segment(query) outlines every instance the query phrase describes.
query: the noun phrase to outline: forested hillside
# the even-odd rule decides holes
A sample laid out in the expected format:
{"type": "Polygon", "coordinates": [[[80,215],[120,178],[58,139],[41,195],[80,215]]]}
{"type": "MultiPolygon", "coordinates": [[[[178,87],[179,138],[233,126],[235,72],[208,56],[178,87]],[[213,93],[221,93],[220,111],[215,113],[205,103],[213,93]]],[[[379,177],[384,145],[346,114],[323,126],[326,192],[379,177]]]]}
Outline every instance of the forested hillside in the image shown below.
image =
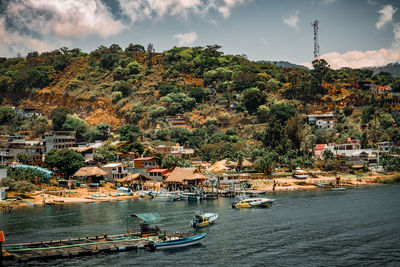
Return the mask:
{"type": "Polygon", "coordinates": [[[143,149],[136,145],[138,140],[160,143],[178,143],[195,149],[197,156],[205,160],[214,160],[226,158],[249,158],[261,166],[274,162],[307,167],[313,166],[312,147],[320,143],[346,142],[348,138],[360,139],[363,147],[372,147],[382,141],[400,142],[400,131],[392,114],[393,108],[385,102],[386,94],[380,94],[361,88],[359,84],[374,83],[380,86],[390,86],[393,92],[400,92],[400,80],[385,72],[376,74],[367,69],[348,69],[332,70],[325,60],[314,61],[312,70],[280,66],[265,62],[252,62],[244,56],[224,54],[218,45],[203,47],[175,47],[162,53],[156,53],[150,43],[146,50],[143,46],[131,44],[123,50],[119,45],[114,44],[109,47],[102,46],[88,54],[76,49],[61,48],[55,51],[42,53],[32,52],[24,58],[0,58],[0,88],[1,100],[0,117],[1,131],[9,133],[26,133],[35,138],[49,130],[76,130],[79,141],[91,141],[110,138],[109,131],[120,134],[121,139],[131,143],[125,150],[143,153],[143,149]],[[336,118],[336,129],[332,131],[318,129],[307,124],[306,115],[317,111],[333,112],[336,118]],[[12,106],[38,109],[44,115],[28,119],[21,119],[13,113],[12,106]],[[171,127],[166,120],[166,116],[180,114],[187,120],[189,128],[171,127]]]}

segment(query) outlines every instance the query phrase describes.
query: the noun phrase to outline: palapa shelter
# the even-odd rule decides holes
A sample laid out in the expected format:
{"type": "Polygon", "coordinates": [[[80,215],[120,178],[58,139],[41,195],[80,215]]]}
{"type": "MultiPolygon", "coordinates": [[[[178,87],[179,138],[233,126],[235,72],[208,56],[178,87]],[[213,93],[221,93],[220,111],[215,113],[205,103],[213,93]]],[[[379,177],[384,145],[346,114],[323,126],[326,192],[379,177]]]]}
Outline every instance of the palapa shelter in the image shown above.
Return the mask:
{"type": "Polygon", "coordinates": [[[220,172],[224,172],[233,169],[229,167],[228,166],[229,164],[227,160],[222,160],[214,163],[208,171],[212,172],[216,172],[216,173],[220,172]]]}
{"type": "Polygon", "coordinates": [[[115,183],[119,183],[125,185],[126,185],[129,187],[135,187],[139,188],[139,187],[144,185],[144,183],[148,181],[152,181],[154,180],[140,173],[132,173],[134,174],[129,174],[123,178],[115,179],[114,180],[115,183]]]}
{"type": "Polygon", "coordinates": [[[87,183],[99,183],[104,177],[107,173],[101,169],[95,166],[93,167],[83,167],[79,169],[79,170],[75,172],[74,177],[79,177],[87,183]]]}
{"type": "Polygon", "coordinates": [[[182,168],[176,167],[171,173],[165,180],[165,182],[169,185],[173,184],[176,185],[193,185],[202,184],[203,180],[207,180],[208,178],[201,174],[197,168],[182,168]]]}

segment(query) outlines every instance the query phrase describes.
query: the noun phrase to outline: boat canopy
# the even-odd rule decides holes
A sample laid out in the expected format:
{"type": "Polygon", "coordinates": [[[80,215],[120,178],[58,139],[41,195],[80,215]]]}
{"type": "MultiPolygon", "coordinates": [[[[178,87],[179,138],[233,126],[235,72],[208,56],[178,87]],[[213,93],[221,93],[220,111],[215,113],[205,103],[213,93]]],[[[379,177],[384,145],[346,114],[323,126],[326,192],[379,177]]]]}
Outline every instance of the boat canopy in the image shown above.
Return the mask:
{"type": "Polygon", "coordinates": [[[142,220],[146,223],[156,223],[161,221],[161,219],[158,213],[136,213],[138,214],[133,214],[130,216],[135,217],[136,217],[142,220]]]}

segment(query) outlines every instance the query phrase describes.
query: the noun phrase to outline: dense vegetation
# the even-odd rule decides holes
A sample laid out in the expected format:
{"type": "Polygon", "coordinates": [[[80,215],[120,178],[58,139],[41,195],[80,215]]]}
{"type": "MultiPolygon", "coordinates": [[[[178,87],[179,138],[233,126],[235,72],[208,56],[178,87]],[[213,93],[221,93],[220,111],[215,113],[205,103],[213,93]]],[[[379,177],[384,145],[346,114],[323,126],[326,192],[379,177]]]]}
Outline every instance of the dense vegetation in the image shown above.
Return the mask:
{"type": "MultiPolygon", "coordinates": [[[[75,130],[79,142],[116,139],[115,133],[120,135],[123,145],[117,147],[108,142],[96,151],[95,160],[100,163],[115,160],[115,152],[135,152],[138,156],[150,154],[139,141],[147,140],[155,144],[180,144],[194,149],[199,159],[213,161],[227,158],[239,161],[247,158],[254,162],[256,171],[271,172],[279,163],[291,167],[319,167],[332,170],[341,166],[329,155],[324,155],[322,160],[314,161],[312,148],[317,143],[347,142],[348,138],[361,140],[362,148],[373,147],[379,142],[391,141],[400,146],[400,129],[383,97],[356,87],[358,83],[374,82],[378,85],[391,85],[394,92],[400,92],[400,78],[395,78],[385,72],[374,74],[371,70],[342,68],[338,70],[331,69],[325,60],[314,60],[312,70],[292,67],[282,67],[266,62],[253,62],[240,55],[225,55],[217,44],[204,47],[175,47],[161,54],[155,53],[152,44],[147,47],[131,44],[124,50],[114,43],[109,47],[101,46],[89,54],[82,53],[79,49],[62,49],[41,54],[34,52],[23,58],[0,58],[0,89],[3,105],[0,109],[0,123],[5,131],[12,133],[28,133],[35,138],[51,128],[55,130],[75,130]],[[56,90],[76,100],[95,101],[100,100],[111,103],[110,111],[123,120],[117,125],[102,123],[87,123],[85,115],[83,107],[73,105],[47,110],[44,117],[21,119],[6,104],[18,105],[18,100],[28,99],[35,94],[39,95],[56,90]],[[305,115],[317,111],[333,111],[337,119],[336,130],[332,131],[318,129],[307,124],[305,115]],[[165,120],[165,116],[183,113],[191,128],[171,128],[165,120]]],[[[185,159],[168,157],[163,160],[163,167],[188,165],[185,159]]],[[[397,161],[382,159],[387,169],[399,169],[397,161]]],[[[51,166],[57,164],[46,162],[51,166]]]]}

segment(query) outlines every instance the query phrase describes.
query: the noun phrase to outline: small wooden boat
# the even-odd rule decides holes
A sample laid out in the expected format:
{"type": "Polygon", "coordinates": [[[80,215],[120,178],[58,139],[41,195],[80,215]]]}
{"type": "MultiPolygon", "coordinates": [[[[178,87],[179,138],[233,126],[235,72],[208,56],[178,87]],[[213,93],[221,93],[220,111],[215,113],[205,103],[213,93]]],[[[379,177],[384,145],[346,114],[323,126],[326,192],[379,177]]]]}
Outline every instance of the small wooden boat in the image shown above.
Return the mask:
{"type": "Polygon", "coordinates": [[[235,201],[231,204],[232,208],[243,208],[262,207],[269,207],[274,201],[274,199],[262,198],[243,198],[245,199],[240,199],[235,201]]]}
{"type": "Polygon", "coordinates": [[[191,225],[193,228],[197,228],[206,226],[214,224],[219,215],[216,213],[198,213],[197,215],[196,213],[192,221],[191,225]]]}
{"type": "Polygon", "coordinates": [[[159,242],[155,242],[155,245],[154,243],[156,249],[163,249],[172,248],[183,247],[191,245],[199,244],[207,235],[206,233],[202,233],[202,234],[191,236],[190,237],[172,236],[166,237],[168,238],[163,241],[159,242]]]}

